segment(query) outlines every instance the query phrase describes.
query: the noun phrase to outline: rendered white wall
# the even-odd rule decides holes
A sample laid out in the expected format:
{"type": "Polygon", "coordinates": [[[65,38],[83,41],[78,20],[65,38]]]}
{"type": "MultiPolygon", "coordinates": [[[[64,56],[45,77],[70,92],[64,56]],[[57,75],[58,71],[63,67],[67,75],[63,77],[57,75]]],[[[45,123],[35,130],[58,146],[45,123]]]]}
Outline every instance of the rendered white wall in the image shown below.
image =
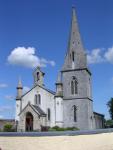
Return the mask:
{"type": "Polygon", "coordinates": [[[47,109],[50,108],[51,113],[50,117],[50,121],[47,120],[47,126],[55,126],[55,104],[54,95],[42,88],[38,86],[37,86],[33,89],[23,97],[22,98],[22,110],[28,103],[29,102],[34,105],[35,103],[34,104],[35,100],[34,102],[35,96],[36,94],[40,94],[41,96],[41,102],[40,107],[47,115],[47,109]]]}
{"type": "Polygon", "coordinates": [[[63,127],[63,99],[60,97],[56,97],[55,99],[56,113],[56,121],[55,122],[57,126],[62,127],[63,127]]]}
{"type": "Polygon", "coordinates": [[[18,115],[20,112],[20,100],[17,100],[16,103],[16,109],[15,120],[19,121],[19,116],[18,115]]]}

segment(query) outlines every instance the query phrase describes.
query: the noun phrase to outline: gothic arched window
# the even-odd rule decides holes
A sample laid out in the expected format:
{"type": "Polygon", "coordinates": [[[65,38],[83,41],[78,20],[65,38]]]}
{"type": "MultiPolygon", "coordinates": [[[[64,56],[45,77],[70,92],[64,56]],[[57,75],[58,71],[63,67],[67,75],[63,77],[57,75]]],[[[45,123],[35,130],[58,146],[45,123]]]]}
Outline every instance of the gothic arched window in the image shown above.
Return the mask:
{"type": "Polygon", "coordinates": [[[41,103],[41,96],[42,95],[38,94],[38,100],[39,106],[41,103]]]}
{"type": "Polygon", "coordinates": [[[75,58],[74,57],[74,50],[72,53],[72,60],[73,62],[75,58]]]}
{"type": "Polygon", "coordinates": [[[73,114],[74,118],[74,122],[77,122],[77,108],[74,104],[73,109],[73,110],[74,116],[73,114]]]}
{"type": "Polygon", "coordinates": [[[41,95],[39,94],[37,95],[36,93],[35,98],[35,105],[40,105],[41,103],[41,95]]]}
{"type": "Polygon", "coordinates": [[[48,116],[48,121],[50,121],[51,113],[50,114],[50,110],[49,107],[47,111],[49,112],[47,112],[48,116]]]}
{"type": "Polygon", "coordinates": [[[39,72],[37,72],[37,82],[39,79],[39,72]]]}
{"type": "Polygon", "coordinates": [[[72,79],[71,84],[71,93],[73,96],[74,92],[74,83],[72,79]]]}
{"type": "Polygon", "coordinates": [[[73,76],[71,83],[71,94],[73,95],[78,93],[78,83],[76,78],[74,77],[73,76]]]}
{"type": "Polygon", "coordinates": [[[74,82],[75,92],[76,95],[78,92],[78,83],[76,79],[74,82]]]}
{"type": "Polygon", "coordinates": [[[38,105],[38,97],[36,93],[35,98],[35,103],[34,101],[35,105],[38,105]]]}

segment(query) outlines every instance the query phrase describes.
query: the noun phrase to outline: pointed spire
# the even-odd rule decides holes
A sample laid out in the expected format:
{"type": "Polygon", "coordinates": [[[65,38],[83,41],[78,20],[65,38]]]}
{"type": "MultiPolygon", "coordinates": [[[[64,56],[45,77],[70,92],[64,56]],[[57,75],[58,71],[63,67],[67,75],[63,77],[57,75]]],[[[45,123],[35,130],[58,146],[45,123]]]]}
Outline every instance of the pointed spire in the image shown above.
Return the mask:
{"type": "Polygon", "coordinates": [[[71,29],[69,39],[67,54],[66,53],[65,62],[63,68],[63,70],[70,69],[76,69],[86,67],[86,57],[85,52],[83,47],[81,38],[79,30],[77,18],[75,8],[74,6],[72,9],[72,14],[71,29]]]}
{"type": "Polygon", "coordinates": [[[22,95],[23,91],[23,88],[20,76],[19,79],[17,89],[17,93],[16,100],[21,100],[22,95]]]}
{"type": "Polygon", "coordinates": [[[70,49],[75,48],[75,45],[78,45],[78,42],[81,47],[81,50],[83,50],[83,48],[80,34],[78,24],[76,12],[75,7],[72,7],[72,15],[71,28],[69,40],[69,46],[68,44],[69,48],[68,46],[69,49],[67,50],[72,50],[70,49]]]}
{"type": "Polygon", "coordinates": [[[21,77],[19,77],[18,86],[16,87],[20,88],[24,87],[22,85],[21,77]]]}

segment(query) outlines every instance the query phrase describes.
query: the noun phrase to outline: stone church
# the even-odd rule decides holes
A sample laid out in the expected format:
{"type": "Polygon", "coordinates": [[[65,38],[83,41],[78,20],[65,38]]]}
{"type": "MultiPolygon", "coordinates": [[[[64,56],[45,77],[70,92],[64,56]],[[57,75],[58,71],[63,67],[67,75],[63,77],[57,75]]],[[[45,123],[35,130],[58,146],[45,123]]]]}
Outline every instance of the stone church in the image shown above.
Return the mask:
{"type": "Polygon", "coordinates": [[[91,86],[91,73],[87,66],[86,52],[84,50],[79,30],[76,13],[75,8],[72,8],[72,16],[71,27],[68,46],[63,66],[59,72],[58,77],[56,83],[56,92],[51,91],[43,84],[44,74],[38,66],[33,72],[34,82],[33,87],[26,94],[22,94],[23,89],[22,84],[20,80],[19,81],[17,89],[16,106],[16,114],[15,118],[17,125],[18,131],[34,131],[41,130],[41,127],[51,127],[55,126],[64,127],[76,127],[82,130],[102,128],[104,127],[104,115],[94,112],[93,111],[92,89],[91,86]]]}

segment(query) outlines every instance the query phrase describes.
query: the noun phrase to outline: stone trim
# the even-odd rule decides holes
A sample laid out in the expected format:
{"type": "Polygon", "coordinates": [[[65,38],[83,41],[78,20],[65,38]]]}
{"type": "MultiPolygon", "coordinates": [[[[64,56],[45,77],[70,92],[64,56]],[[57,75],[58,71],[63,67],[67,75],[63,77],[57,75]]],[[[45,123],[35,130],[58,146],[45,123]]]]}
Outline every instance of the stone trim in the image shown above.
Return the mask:
{"type": "Polygon", "coordinates": [[[16,101],[21,101],[21,98],[16,98],[16,101]]]}
{"type": "Polygon", "coordinates": [[[63,98],[63,96],[61,95],[57,95],[53,96],[56,98],[59,97],[63,98]]]}
{"type": "Polygon", "coordinates": [[[55,123],[65,123],[62,121],[55,121],[55,123]]]}
{"type": "Polygon", "coordinates": [[[80,71],[85,70],[91,75],[92,75],[88,68],[79,68],[77,69],[73,69],[63,70],[60,72],[67,72],[76,71],[80,71]]]}
{"type": "Polygon", "coordinates": [[[93,101],[93,100],[87,97],[84,97],[80,98],[63,98],[63,100],[68,100],[81,99],[87,99],[91,101],[93,101]]]}

